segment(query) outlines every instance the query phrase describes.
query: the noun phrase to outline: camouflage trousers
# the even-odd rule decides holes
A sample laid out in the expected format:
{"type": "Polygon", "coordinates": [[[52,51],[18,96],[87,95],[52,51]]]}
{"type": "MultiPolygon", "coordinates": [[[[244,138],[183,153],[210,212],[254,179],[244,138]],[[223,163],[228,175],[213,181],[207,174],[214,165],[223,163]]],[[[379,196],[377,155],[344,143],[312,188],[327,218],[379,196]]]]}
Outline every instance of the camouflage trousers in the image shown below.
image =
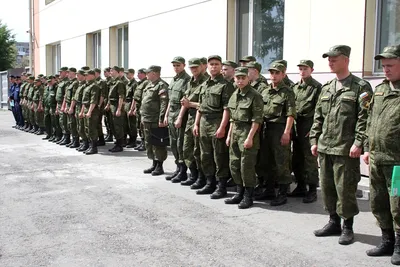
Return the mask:
{"type": "Polygon", "coordinates": [[[23,116],[26,122],[29,123],[31,122],[29,122],[28,111],[27,107],[24,103],[24,105],[21,105],[22,109],[23,116]]]}
{"type": "Polygon", "coordinates": [[[113,128],[113,133],[115,136],[115,137],[117,140],[125,138],[124,137],[124,127],[125,117],[126,115],[123,107],[121,110],[121,114],[119,117],[115,115],[118,107],[119,106],[111,104],[110,106],[110,110],[112,114],[113,128]]]}
{"type": "Polygon", "coordinates": [[[75,112],[72,114],[70,114],[68,113],[70,108],[70,103],[68,103],[66,104],[67,114],[67,121],[68,129],[71,134],[73,137],[77,137],[78,136],[77,127],[77,120],[75,116],[75,112]]]}
{"type": "Polygon", "coordinates": [[[311,147],[308,136],[313,122],[313,118],[304,118],[298,117],[292,134],[293,140],[293,146],[292,165],[295,176],[298,184],[312,184],[317,185],[319,182],[318,166],[317,157],[314,157],[311,153],[311,147]]]}
{"type": "Polygon", "coordinates": [[[234,123],[232,130],[232,134],[230,142],[229,153],[229,162],[230,170],[232,177],[234,181],[237,185],[242,185],[245,187],[255,187],[256,183],[256,175],[255,168],[257,160],[257,156],[259,148],[259,136],[260,135],[256,134],[253,139],[253,146],[248,149],[244,148],[244,143],[250,131],[251,124],[239,124],[234,123]]]}
{"type": "Polygon", "coordinates": [[[143,121],[145,143],[147,150],[147,155],[149,159],[164,162],[167,158],[167,149],[166,147],[156,146],[152,145],[151,140],[151,128],[158,128],[158,123],[144,122],[143,121]]]}
{"type": "Polygon", "coordinates": [[[194,118],[189,118],[187,122],[184,134],[183,154],[183,158],[185,162],[186,166],[191,167],[195,166],[199,171],[201,168],[200,150],[199,137],[193,135],[194,118]]]}
{"type": "MultiPolygon", "coordinates": [[[[207,176],[214,176],[218,179],[223,178],[229,178],[229,149],[226,145],[226,136],[223,138],[216,138],[215,133],[219,127],[222,118],[207,118],[203,114],[200,121],[200,143],[201,159],[202,169],[206,177],[207,176]]],[[[227,128],[226,133],[229,132],[227,128]]]]}
{"type": "Polygon", "coordinates": [[[393,168],[393,165],[376,165],[373,158],[371,154],[369,167],[370,167],[370,199],[371,210],[378,222],[379,227],[383,229],[390,229],[395,228],[396,232],[400,231],[400,197],[396,196],[390,196],[391,184],[393,168]]]}
{"type": "Polygon", "coordinates": [[[138,132],[139,136],[142,138],[144,137],[144,133],[143,124],[141,122],[140,107],[141,106],[136,104],[137,108],[136,113],[136,117],[137,127],[136,125],[138,132]]]}
{"type": "Polygon", "coordinates": [[[28,117],[30,121],[31,124],[33,125],[37,125],[35,119],[35,114],[34,109],[33,111],[31,107],[33,103],[31,100],[28,105],[28,117]]]}
{"type": "Polygon", "coordinates": [[[56,115],[56,106],[52,106],[51,108],[50,106],[51,125],[56,136],[58,137],[62,135],[62,131],[59,124],[59,117],[60,116],[56,115]]]}
{"type": "Polygon", "coordinates": [[[68,125],[67,114],[66,115],[63,111],[62,113],[61,110],[62,102],[59,102],[58,105],[58,109],[59,123],[61,130],[63,134],[67,134],[69,135],[70,133],[68,129],[68,125]]]}
{"type": "Polygon", "coordinates": [[[348,219],[358,214],[359,212],[356,196],[357,186],[361,178],[360,169],[360,158],[351,158],[348,156],[341,156],[325,154],[320,152],[319,155],[320,169],[321,191],[325,210],[331,215],[336,213],[344,219],[348,219]]]}
{"type": "Polygon", "coordinates": [[[81,105],[79,104],[77,104],[75,111],[75,115],[77,119],[77,128],[78,134],[81,139],[85,141],[87,141],[87,138],[85,130],[85,118],[79,118],[79,114],[81,109],[81,105]]]}
{"type": "Polygon", "coordinates": [[[113,118],[111,111],[112,110],[109,110],[104,112],[105,121],[105,125],[106,127],[107,133],[109,133],[113,135],[114,135],[114,131],[113,118]]]}
{"type": "Polygon", "coordinates": [[[35,122],[38,127],[43,128],[44,128],[44,111],[38,111],[39,104],[38,100],[37,102],[34,102],[34,112],[35,122]]]}
{"type": "Polygon", "coordinates": [[[53,135],[53,131],[54,132],[52,128],[51,121],[50,107],[48,106],[47,105],[44,109],[44,122],[45,128],[47,135],[53,135]]]}
{"type": "Polygon", "coordinates": [[[125,128],[124,132],[128,135],[129,135],[130,139],[136,141],[137,137],[137,125],[136,116],[129,116],[129,113],[128,115],[131,106],[131,102],[127,102],[126,104],[125,102],[125,110],[127,111],[126,113],[125,122],[124,124],[125,128]]]}
{"type": "Polygon", "coordinates": [[[184,162],[183,149],[184,138],[187,119],[187,115],[182,118],[182,123],[181,128],[176,128],[174,124],[179,114],[178,115],[175,110],[175,113],[169,114],[168,121],[170,144],[171,150],[174,156],[175,160],[175,164],[182,163],[184,162]]]}
{"type": "Polygon", "coordinates": [[[89,140],[94,141],[96,141],[98,138],[98,128],[97,130],[99,115],[100,111],[99,111],[98,107],[94,108],[93,110],[90,118],[87,118],[86,115],[89,109],[89,106],[91,105],[88,105],[84,107],[84,112],[85,116],[84,120],[85,134],[89,140]]]}
{"type": "Polygon", "coordinates": [[[97,129],[99,138],[100,136],[104,136],[103,129],[103,120],[105,113],[106,113],[104,109],[104,105],[102,105],[99,109],[99,115],[97,129]]]}

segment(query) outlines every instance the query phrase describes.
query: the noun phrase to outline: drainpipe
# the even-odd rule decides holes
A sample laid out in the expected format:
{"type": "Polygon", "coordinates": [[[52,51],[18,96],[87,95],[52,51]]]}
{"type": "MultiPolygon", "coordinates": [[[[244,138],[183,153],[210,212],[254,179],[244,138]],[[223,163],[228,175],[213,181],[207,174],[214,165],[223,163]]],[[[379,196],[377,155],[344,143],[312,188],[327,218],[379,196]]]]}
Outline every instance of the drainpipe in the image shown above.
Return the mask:
{"type": "Polygon", "coordinates": [[[32,0],[28,0],[29,2],[29,72],[33,73],[32,70],[32,60],[33,56],[32,41],[33,30],[32,25],[33,16],[32,7],[32,0]]]}

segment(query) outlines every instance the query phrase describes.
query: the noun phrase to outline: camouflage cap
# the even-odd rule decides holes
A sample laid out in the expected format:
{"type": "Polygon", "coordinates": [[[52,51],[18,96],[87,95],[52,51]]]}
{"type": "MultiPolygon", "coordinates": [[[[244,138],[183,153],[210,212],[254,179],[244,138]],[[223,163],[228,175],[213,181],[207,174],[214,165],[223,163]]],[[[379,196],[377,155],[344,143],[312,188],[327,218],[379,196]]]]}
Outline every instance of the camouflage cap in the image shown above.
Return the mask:
{"type": "Polygon", "coordinates": [[[374,59],[376,60],[380,60],[384,58],[390,59],[395,58],[400,58],[400,45],[396,45],[394,46],[389,46],[385,47],[382,53],[375,56],[374,59]]]}
{"type": "Polygon", "coordinates": [[[175,56],[171,62],[172,63],[176,63],[185,64],[185,59],[183,57],[179,56],[176,57],[175,56]]]}
{"type": "Polygon", "coordinates": [[[240,62],[247,62],[256,61],[256,58],[253,56],[247,55],[249,56],[245,56],[238,61],[240,62]]]}
{"type": "Polygon", "coordinates": [[[80,71],[79,69],[77,73],[81,75],[86,75],[86,71],[82,69],[80,71]]]}
{"type": "Polygon", "coordinates": [[[59,71],[61,72],[62,71],[68,71],[68,67],[61,67],[59,71]]]}
{"type": "Polygon", "coordinates": [[[161,67],[156,65],[152,65],[147,69],[145,71],[146,73],[153,72],[157,72],[157,73],[161,72],[161,67]]]}
{"type": "Polygon", "coordinates": [[[252,68],[257,69],[260,73],[262,68],[261,64],[255,61],[252,61],[248,63],[246,67],[248,68],[252,68]]]}
{"type": "Polygon", "coordinates": [[[111,68],[110,67],[106,67],[104,70],[104,72],[110,72],[111,68]]]}
{"type": "Polygon", "coordinates": [[[131,74],[135,74],[135,70],[131,68],[130,68],[126,71],[125,72],[126,74],[131,73],[131,74]]]}
{"type": "Polygon", "coordinates": [[[85,73],[88,75],[95,75],[95,71],[93,70],[89,70],[85,73]]]}
{"type": "Polygon", "coordinates": [[[300,60],[300,63],[296,66],[304,66],[312,68],[314,67],[314,65],[313,61],[309,60],[300,60]]]}
{"type": "Polygon", "coordinates": [[[287,69],[288,64],[286,60],[280,59],[281,60],[276,60],[272,62],[274,63],[278,63],[284,65],[285,69],[287,69]]]}
{"type": "Polygon", "coordinates": [[[140,68],[138,71],[138,73],[146,73],[146,69],[144,68],[140,68]]]}
{"type": "Polygon", "coordinates": [[[99,73],[101,73],[101,69],[99,68],[94,68],[93,70],[97,73],[101,74],[99,73]]]}
{"type": "Polygon", "coordinates": [[[41,79],[39,78],[37,78],[33,81],[36,82],[41,82],[41,79]]]}
{"type": "Polygon", "coordinates": [[[74,72],[75,74],[77,70],[75,69],[77,68],[72,67],[67,70],[70,72],[74,72]]]}
{"type": "Polygon", "coordinates": [[[56,77],[52,75],[51,75],[47,77],[47,81],[50,81],[56,77]]]}
{"type": "Polygon", "coordinates": [[[222,64],[222,58],[218,55],[211,55],[210,57],[209,55],[207,62],[209,62],[209,61],[214,59],[220,61],[222,64]]]}
{"type": "Polygon", "coordinates": [[[349,46],[345,45],[336,45],[332,47],[331,47],[328,52],[324,53],[322,56],[323,58],[330,57],[335,57],[341,55],[343,55],[347,57],[350,57],[351,48],[349,46]]]}
{"type": "Polygon", "coordinates": [[[233,75],[238,76],[247,76],[248,74],[248,68],[246,67],[239,67],[235,69],[235,74],[233,75]]]}
{"type": "Polygon", "coordinates": [[[273,62],[269,67],[268,71],[275,70],[275,71],[284,72],[286,68],[283,64],[277,62],[273,62]]]}
{"type": "Polygon", "coordinates": [[[191,58],[188,62],[189,67],[197,67],[201,65],[202,64],[200,58],[191,58]]]}
{"type": "Polygon", "coordinates": [[[223,62],[222,61],[222,65],[230,66],[234,68],[238,68],[236,67],[238,66],[236,62],[228,60],[227,60],[223,62]]]}
{"type": "Polygon", "coordinates": [[[55,77],[58,78],[61,76],[59,74],[55,74],[55,77]]]}
{"type": "Polygon", "coordinates": [[[35,79],[35,77],[33,76],[29,76],[28,79],[34,81],[35,79]]]}
{"type": "Polygon", "coordinates": [[[116,66],[112,67],[112,69],[118,72],[122,71],[121,70],[120,68],[121,67],[116,66]]]}
{"type": "Polygon", "coordinates": [[[206,57],[202,57],[201,59],[200,57],[201,64],[207,64],[208,62],[206,57]]]}
{"type": "Polygon", "coordinates": [[[43,74],[39,74],[38,77],[41,78],[45,76],[43,74]]]}
{"type": "Polygon", "coordinates": [[[124,70],[124,67],[119,67],[119,72],[124,72],[125,68],[124,70]]]}
{"type": "Polygon", "coordinates": [[[85,71],[91,70],[90,69],[90,67],[88,66],[83,66],[81,69],[85,71]]]}

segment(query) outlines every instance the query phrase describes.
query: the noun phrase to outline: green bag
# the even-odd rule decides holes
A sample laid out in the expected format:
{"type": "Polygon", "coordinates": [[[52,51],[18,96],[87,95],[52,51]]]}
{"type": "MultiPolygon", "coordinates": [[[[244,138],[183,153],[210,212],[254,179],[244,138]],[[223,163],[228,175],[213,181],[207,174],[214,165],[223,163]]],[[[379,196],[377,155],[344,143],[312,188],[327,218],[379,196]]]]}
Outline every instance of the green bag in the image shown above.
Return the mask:
{"type": "Polygon", "coordinates": [[[391,192],[391,196],[400,196],[400,166],[394,166],[392,174],[391,192]]]}

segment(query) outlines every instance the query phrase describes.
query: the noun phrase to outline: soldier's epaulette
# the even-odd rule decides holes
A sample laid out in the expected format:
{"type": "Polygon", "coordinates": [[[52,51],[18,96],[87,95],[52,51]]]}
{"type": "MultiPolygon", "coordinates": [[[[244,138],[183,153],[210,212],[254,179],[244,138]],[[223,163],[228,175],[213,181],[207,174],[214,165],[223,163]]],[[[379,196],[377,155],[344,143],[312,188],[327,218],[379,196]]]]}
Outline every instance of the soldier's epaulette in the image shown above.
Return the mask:
{"type": "Polygon", "coordinates": [[[361,79],[358,80],[360,81],[356,82],[361,86],[366,86],[367,84],[367,82],[361,79]]]}

